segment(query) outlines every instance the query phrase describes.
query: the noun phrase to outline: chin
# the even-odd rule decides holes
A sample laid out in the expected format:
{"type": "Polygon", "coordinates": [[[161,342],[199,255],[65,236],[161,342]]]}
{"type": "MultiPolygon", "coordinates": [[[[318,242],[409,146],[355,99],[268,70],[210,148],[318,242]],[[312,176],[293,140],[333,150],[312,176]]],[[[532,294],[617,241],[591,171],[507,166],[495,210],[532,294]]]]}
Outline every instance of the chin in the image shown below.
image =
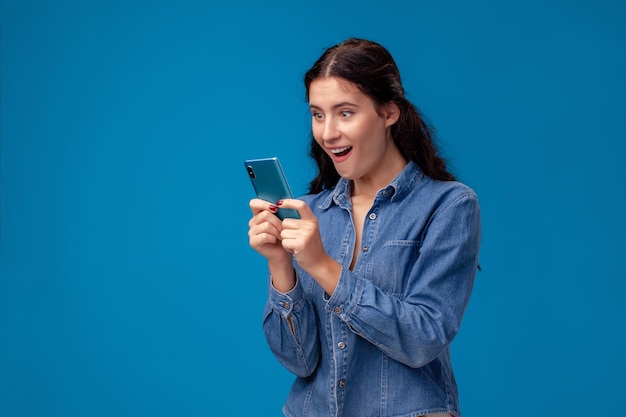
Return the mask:
{"type": "Polygon", "coordinates": [[[338,174],[343,178],[347,180],[353,180],[357,177],[356,176],[353,172],[343,170],[339,170],[337,169],[338,174]]]}

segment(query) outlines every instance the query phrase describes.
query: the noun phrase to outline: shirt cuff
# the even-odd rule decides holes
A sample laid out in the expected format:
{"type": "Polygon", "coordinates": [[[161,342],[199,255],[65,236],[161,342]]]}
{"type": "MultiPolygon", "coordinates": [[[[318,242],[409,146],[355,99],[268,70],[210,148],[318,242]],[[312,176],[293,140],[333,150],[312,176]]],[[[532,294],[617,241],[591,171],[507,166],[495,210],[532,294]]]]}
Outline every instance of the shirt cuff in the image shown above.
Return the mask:
{"type": "Polygon", "coordinates": [[[345,318],[356,306],[361,297],[363,291],[364,281],[359,279],[350,270],[343,268],[337,285],[333,294],[328,300],[325,307],[327,311],[330,311],[336,314],[341,318],[345,318]]]}
{"type": "Polygon", "coordinates": [[[294,307],[300,304],[303,300],[303,291],[296,273],[296,283],[293,289],[286,293],[282,293],[275,288],[272,283],[272,276],[269,277],[269,303],[285,315],[290,314],[294,307]]]}

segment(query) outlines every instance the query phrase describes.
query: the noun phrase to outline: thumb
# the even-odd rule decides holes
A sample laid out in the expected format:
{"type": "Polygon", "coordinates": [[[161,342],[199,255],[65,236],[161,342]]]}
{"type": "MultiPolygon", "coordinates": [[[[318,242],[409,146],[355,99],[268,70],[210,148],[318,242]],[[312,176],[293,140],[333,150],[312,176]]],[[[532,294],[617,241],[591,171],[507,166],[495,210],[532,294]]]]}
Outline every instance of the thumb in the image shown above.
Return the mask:
{"type": "Polygon", "coordinates": [[[294,199],[284,199],[277,202],[275,204],[281,208],[287,208],[297,210],[302,220],[311,220],[316,219],[316,217],[308,205],[304,202],[300,200],[294,199]]]}

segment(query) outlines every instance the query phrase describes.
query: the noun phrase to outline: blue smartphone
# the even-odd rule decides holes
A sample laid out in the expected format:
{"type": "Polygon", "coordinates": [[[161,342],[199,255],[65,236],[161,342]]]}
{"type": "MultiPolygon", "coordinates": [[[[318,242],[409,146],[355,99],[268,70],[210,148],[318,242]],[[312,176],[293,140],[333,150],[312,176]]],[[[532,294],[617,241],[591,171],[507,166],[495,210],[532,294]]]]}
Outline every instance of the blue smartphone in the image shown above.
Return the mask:
{"type": "MultiPolygon", "coordinates": [[[[274,204],[279,200],[287,198],[292,199],[293,197],[289,186],[279,160],[276,156],[271,158],[251,159],[243,161],[248,175],[258,198],[274,204]]],[[[279,208],[276,214],[281,220],[287,218],[294,218],[299,219],[300,217],[296,210],[279,208]]]]}

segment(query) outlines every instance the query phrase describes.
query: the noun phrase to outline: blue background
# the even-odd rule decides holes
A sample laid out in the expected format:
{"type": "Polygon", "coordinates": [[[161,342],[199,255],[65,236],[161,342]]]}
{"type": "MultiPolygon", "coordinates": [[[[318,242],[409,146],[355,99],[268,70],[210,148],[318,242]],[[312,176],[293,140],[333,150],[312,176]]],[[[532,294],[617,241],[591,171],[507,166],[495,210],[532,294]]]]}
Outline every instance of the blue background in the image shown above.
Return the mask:
{"type": "Polygon", "coordinates": [[[623,415],[626,325],[624,243],[625,220],[624,145],[626,138],[626,8],[622,1],[443,1],[279,2],[105,1],[1,1],[0,20],[0,416],[278,416],[292,379],[271,355],[260,330],[266,291],[265,261],[247,245],[248,202],[253,193],[241,161],[248,157],[279,156],[294,190],[301,194],[314,171],[307,155],[309,123],[301,78],[323,49],[352,35],[383,43],[396,58],[409,96],[437,129],[443,153],[460,179],[474,188],[480,197],[484,224],[480,274],[460,333],[452,347],[464,416],[623,415]]]}

